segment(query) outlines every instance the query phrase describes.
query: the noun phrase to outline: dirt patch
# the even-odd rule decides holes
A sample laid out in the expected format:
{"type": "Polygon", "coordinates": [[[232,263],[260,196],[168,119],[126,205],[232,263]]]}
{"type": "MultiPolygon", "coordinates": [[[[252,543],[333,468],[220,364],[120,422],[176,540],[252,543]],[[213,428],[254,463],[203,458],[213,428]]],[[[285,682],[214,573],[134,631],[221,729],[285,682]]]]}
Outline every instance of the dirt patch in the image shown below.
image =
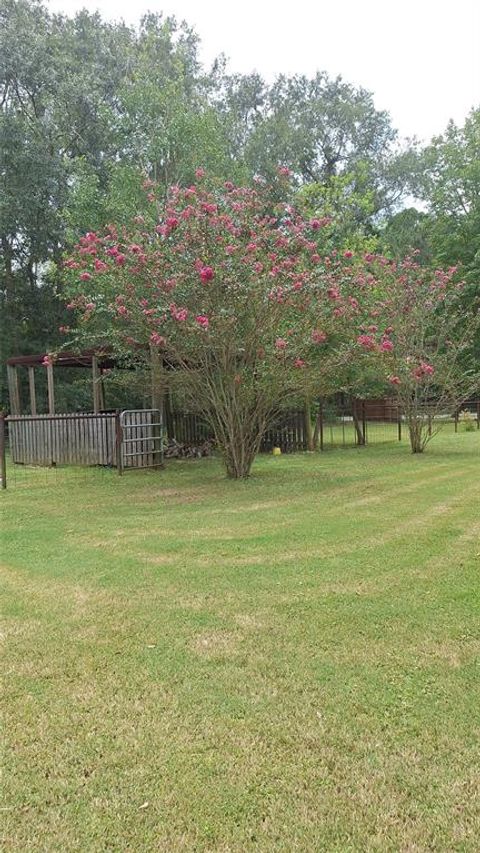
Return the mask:
{"type": "Polygon", "coordinates": [[[215,630],[213,631],[203,632],[195,637],[192,643],[192,649],[198,654],[203,656],[212,658],[230,656],[234,654],[237,648],[235,636],[232,632],[221,630],[215,630]]]}

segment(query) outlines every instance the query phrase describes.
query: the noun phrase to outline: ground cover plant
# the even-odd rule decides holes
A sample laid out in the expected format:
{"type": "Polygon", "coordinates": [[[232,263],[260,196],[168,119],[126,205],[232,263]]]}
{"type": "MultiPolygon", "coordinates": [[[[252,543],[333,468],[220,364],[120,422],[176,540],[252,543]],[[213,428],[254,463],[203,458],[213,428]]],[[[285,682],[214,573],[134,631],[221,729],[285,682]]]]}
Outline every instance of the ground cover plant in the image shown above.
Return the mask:
{"type": "Polygon", "coordinates": [[[441,433],[427,456],[411,455],[405,445],[381,445],[332,453],[258,458],[250,481],[224,481],[217,459],[173,462],[164,472],[136,472],[120,478],[113,472],[64,470],[56,488],[45,488],[44,472],[30,468],[3,496],[2,577],[5,634],[3,712],[4,719],[2,828],[4,850],[221,850],[477,850],[480,827],[478,730],[480,626],[478,579],[480,552],[480,433],[463,431],[456,435],[441,433]]]}

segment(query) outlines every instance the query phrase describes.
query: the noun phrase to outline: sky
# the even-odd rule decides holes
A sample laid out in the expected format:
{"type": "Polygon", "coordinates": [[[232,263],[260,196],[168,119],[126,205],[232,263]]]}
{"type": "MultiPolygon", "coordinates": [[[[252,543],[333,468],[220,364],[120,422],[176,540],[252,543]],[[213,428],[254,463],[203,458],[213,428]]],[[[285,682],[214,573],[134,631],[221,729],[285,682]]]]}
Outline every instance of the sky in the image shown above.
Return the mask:
{"type": "Polygon", "coordinates": [[[145,11],[163,12],[186,20],[201,37],[201,59],[209,66],[220,52],[226,54],[231,72],[257,71],[270,81],[279,73],[313,75],[316,70],[324,70],[333,76],[341,74],[345,80],[373,91],[376,108],[387,109],[402,137],[416,137],[423,142],[442,132],[450,119],[461,125],[472,107],[480,105],[480,0],[375,0],[249,0],[139,0],[135,4],[124,0],[48,0],[50,10],[71,15],[82,8],[100,12],[104,18],[135,24],[145,11]]]}

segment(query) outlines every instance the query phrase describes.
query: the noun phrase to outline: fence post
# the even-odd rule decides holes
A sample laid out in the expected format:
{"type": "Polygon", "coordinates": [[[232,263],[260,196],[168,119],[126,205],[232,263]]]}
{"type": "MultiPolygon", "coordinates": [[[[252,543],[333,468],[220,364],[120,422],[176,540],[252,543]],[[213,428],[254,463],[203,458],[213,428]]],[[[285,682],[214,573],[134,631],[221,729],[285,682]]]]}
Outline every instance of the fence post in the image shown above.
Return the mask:
{"type": "Polygon", "coordinates": [[[324,449],[324,434],[323,427],[324,429],[323,410],[323,403],[320,399],[319,406],[318,416],[319,420],[319,436],[320,450],[323,451],[324,449]]]}
{"type": "Polygon", "coordinates": [[[402,418],[400,406],[397,406],[397,415],[398,437],[398,441],[402,441],[402,418]]]}
{"type": "Polygon", "coordinates": [[[0,414],[0,466],[1,488],[2,490],[7,488],[6,469],[6,459],[5,436],[5,415],[2,411],[0,414]]]}
{"type": "Polygon", "coordinates": [[[458,420],[459,414],[458,410],[456,410],[454,416],[454,430],[456,434],[458,431],[458,420]]]}
{"type": "Polygon", "coordinates": [[[362,400],[362,429],[364,442],[365,446],[368,442],[367,435],[367,426],[366,411],[366,407],[365,400],[362,400]]]}
{"type": "Polygon", "coordinates": [[[122,458],[122,436],[123,432],[120,417],[120,412],[117,410],[115,414],[115,429],[116,451],[116,465],[118,474],[122,475],[123,471],[122,458]]]}
{"type": "Polygon", "coordinates": [[[477,430],[480,430],[480,400],[477,400],[477,430]]]}

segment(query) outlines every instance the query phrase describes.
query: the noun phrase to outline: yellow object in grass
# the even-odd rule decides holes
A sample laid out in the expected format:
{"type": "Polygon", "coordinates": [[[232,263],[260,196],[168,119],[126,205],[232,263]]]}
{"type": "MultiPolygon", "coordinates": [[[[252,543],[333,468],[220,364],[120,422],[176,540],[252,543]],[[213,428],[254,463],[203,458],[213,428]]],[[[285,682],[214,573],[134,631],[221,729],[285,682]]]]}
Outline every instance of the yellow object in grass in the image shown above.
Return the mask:
{"type": "Polygon", "coordinates": [[[278,447],[273,447],[272,453],[274,456],[278,456],[281,455],[282,452],[280,448],[278,447]]]}

